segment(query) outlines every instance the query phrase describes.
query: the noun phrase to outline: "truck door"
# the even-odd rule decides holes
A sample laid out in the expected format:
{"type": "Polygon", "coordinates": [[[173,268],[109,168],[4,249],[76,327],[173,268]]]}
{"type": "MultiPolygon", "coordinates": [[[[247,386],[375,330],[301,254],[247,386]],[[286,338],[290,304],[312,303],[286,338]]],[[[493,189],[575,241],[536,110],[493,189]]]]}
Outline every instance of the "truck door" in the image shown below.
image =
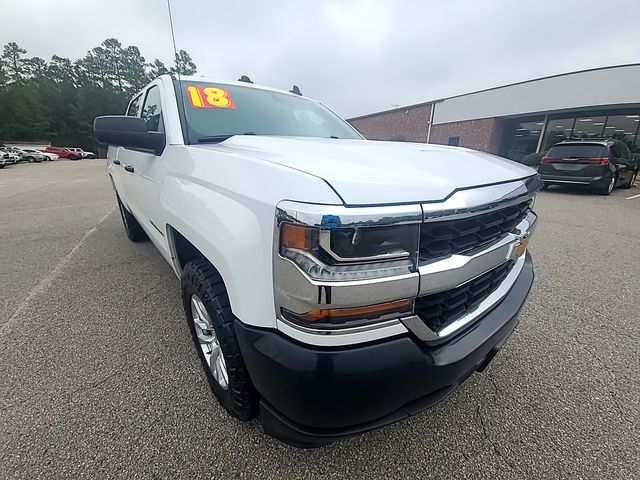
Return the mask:
{"type": "MultiPolygon", "coordinates": [[[[128,209],[131,211],[129,193],[126,188],[125,178],[126,178],[124,167],[129,159],[125,149],[121,147],[110,146],[107,153],[108,167],[109,171],[118,195],[128,209]]],[[[128,116],[139,116],[139,112],[142,100],[142,94],[138,94],[129,104],[126,114],[128,116]]]]}
{"type": "MultiPolygon", "coordinates": [[[[158,216],[159,211],[158,207],[159,201],[161,173],[164,169],[162,156],[157,156],[152,153],[123,149],[120,154],[120,158],[123,169],[125,188],[130,200],[131,211],[153,241],[162,250],[166,249],[165,234],[165,229],[158,216]]],[[[149,131],[165,132],[162,111],[161,93],[159,85],[152,85],[143,94],[143,99],[140,114],[149,131]]]]}

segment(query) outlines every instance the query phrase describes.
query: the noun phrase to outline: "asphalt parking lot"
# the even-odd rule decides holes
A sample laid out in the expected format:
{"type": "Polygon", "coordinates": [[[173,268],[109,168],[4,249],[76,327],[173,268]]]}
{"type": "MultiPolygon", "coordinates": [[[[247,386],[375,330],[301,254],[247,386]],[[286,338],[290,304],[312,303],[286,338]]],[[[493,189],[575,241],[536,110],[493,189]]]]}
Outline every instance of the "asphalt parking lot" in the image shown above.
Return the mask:
{"type": "Polygon", "coordinates": [[[15,165],[0,171],[0,472],[2,478],[385,478],[639,478],[640,342],[640,196],[640,188],[615,190],[609,197],[555,187],[539,195],[536,205],[541,220],[531,246],[537,277],[516,332],[484,373],[475,375],[441,404],[404,422],[316,450],[297,450],[264,435],[257,420],[245,425],[229,417],[213,399],[193,347],[181,305],[179,281],[150,243],[132,244],[123,233],[103,159],[15,165]]]}

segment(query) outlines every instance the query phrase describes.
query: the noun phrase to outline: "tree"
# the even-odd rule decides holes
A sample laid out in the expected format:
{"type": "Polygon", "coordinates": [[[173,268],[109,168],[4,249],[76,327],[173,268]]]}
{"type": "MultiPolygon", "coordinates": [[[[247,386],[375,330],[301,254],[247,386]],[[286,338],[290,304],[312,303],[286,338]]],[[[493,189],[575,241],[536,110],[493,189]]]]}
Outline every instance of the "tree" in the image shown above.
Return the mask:
{"type": "Polygon", "coordinates": [[[45,60],[39,57],[33,57],[29,59],[26,59],[24,63],[26,68],[26,74],[32,77],[44,77],[47,72],[47,64],[45,60]]]}
{"type": "MultiPolygon", "coordinates": [[[[43,58],[26,56],[27,52],[13,42],[4,45],[0,59],[0,140],[51,140],[54,144],[79,146],[90,149],[94,148],[92,125],[96,115],[123,114],[130,98],[147,84],[149,80],[169,71],[161,60],[155,59],[153,63],[147,63],[137,46],[123,46],[117,39],[109,38],[91,50],[82,58],[75,61],[54,54],[48,64],[43,58]]],[[[175,58],[175,67],[170,70],[186,74],[195,74],[196,66],[187,52],[182,49],[175,58]]]]}
{"type": "Polygon", "coordinates": [[[148,77],[145,68],[146,64],[145,59],[141,54],[138,48],[134,46],[129,46],[122,51],[121,58],[121,74],[124,81],[126,91],[129,96],[132,95],[144,87],[148,82],[148,77]]]}
{"type": "Polygon", "coordinates": [[[46,75],[52,82],[70,87],[76,87],[77,78],[76,69],[71,61],[67,58],[60,57],[56,55],[53,55],[51,61],[48,65],[46,75]]]}
{"type": "Polygon", "coordinates": [[[162,61],[156,58],[153,63],[148,64],[149,71],[148,74],[148,80],[152,80],[156,78],[161,75],[169,72],[169,70],[162,61]]]}
{"type": "Polygon", "coordinates": [[[26,77],[26,66],[24,57],[22,56],[28,52],[21,48],[14,42],[10,42],[4,46],[2,55],[0,58],[6,78],[7,83],[19,83],[26,77]]]}
{"type": "Polygon", "coordinates": [[[183,75],[192,75],[196,73],[197,69],[196,65],[192,60],[189,54],[184,50],[180,50],[175,56],[175,65],[172,69],[173,72],[183,75]]]}

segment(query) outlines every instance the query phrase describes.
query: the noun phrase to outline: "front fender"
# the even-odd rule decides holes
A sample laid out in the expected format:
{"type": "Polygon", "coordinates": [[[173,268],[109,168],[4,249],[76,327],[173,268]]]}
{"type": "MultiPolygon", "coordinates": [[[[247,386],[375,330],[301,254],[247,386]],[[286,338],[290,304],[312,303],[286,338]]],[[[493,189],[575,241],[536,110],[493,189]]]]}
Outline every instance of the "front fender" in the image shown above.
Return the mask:
{"type": "Polygon", "coordinates": [[[167,223],[177,230],[195,246],[215,267],[223,278],[234,314],[245,322],[256,326],[273,327],[276,321],[270,313],[274,312],[271,263],[274,219],[273,207],[247,198],[236,198],[195,180],[176,177],[166,177],[161,190],[161,203],[167,215],[167,223]]]}

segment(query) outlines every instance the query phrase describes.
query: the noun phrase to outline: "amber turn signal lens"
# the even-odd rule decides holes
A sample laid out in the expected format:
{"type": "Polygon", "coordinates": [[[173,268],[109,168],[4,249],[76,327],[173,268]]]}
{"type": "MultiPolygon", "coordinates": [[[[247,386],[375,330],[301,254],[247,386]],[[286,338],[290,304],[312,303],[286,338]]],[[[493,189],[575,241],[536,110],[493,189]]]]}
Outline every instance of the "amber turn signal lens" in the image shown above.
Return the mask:
{"type": "Polygon", "coordinates": [[[515,258],[519,258],[525,252],[529,242],[529,237],[522,239],[521,241],[514,249],[515,254],[515,258]]]}
{"type": "Polygon", "coordinates": [[[281,228],[281,233],[280,238],[281,246],[288,248],[304,250],[312,250],[314,246],[315,229],[307,227],[288,223],[284,223],[281,228]]]}
{"type": "Polygon", "coordinates": [[[285,317],[309,323],[327,322],[332,323],[342,323],[348,320],[369,319],[377,318],[392,313],[403,314],[410,313],[413,308],[413,299],[404,299],[395,301],[366,306],[334,309],[315,309],[303,314],[296,314],[283,309],[285,317]]]}

